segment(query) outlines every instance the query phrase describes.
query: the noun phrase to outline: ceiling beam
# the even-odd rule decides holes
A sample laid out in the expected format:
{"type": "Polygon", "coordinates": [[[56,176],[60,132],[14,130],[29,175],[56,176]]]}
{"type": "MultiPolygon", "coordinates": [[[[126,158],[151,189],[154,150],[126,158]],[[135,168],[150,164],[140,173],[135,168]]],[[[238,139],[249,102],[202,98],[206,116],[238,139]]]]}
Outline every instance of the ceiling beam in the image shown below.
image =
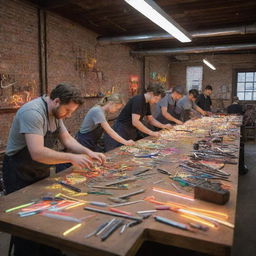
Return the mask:
{"type": "Polygon", "coordinates": [[[39,5],[43,8],[48,10],[53,9],[64,6],[70,3],[70,1],[68,0],[39,0],[39,5]]]}
{"type": "Polygon", "coordinates": [[[206,46],[192,47],[174,48],[164,49],[144,50],[137,50],[131,51],[131,55],[144,56],[163,55],[186,54],[194,54],[210,52],[225,52],[229,51],[250,50],[256,50],[256,43],[252,43],[250,44],[236,44],[226,45],[206,46]]]}
{"type": "MultiPolygon", "coordinates": [[[[171,35],[167,33],[162,32],[160,33],[155,33],[136,35],[121,36],[111,37],[101,36],[97,38],[98,42],[102,45],[112,44],[133,43],[139,42],[165,40],[173,39],[175,38],[171,35]]],[[[227,28],[213,29],[194,31],[190,33],[192,37],[193,38],[214,37],[222,36],[239,35],[251,34],[256,33],[256,24],[251,24],[253,25],[243,26],[229,27],[227,28]]]]}

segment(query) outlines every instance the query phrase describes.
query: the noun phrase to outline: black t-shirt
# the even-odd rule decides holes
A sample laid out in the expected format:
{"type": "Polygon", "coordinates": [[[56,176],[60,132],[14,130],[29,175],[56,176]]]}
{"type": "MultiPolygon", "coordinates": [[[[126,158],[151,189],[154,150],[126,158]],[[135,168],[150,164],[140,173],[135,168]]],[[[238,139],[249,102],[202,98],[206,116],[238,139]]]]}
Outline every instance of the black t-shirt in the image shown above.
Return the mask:
{"type": "Polygon", "coordinates": [[[232,104],[228,106],[227,109],[227,113],[230,114],[236,114],[243,115],[243,109],[242,105],[236,104],[232,104]]]}
{"type": "Polygon", "coordinates": [[[199,107],[205,111],[211,111],[211,106],[212,104],[210,96],[205,96],[204,94],[200,94],[198,97],[197,102],[196,102],[199,107]]]}
{"type": "Polygon", "coordinates": [[[147,101],[146,100],[144,94],[140,95],[137,95],[130,99],[121,112],[117,119],[117,121],[122,123],[126,125],[127,126],[133,126],[132,123],[132,114],[136,114],[140,115],[140,120],[142,120],[144,116],[151,115],[150,104],[145,102],[147,101]]]}

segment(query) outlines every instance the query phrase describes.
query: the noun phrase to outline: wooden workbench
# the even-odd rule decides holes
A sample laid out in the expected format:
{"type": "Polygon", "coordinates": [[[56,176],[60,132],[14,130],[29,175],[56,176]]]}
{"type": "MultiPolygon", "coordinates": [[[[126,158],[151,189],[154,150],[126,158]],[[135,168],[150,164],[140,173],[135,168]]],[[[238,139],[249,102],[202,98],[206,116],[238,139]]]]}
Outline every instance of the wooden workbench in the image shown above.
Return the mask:
{"type": "MultiPolygon", "coordinates": [[[[56,177],[50,177],[0,199],[0,230],[5,232],[61,249],[71,251],[79,255],[102,256],[111,256],[118,255],[122,256],[135,255],[138,250],[144,241],[151,241],[159,243],[193,250],[214,255],[230,255],[233,242],[234,229],[222,225],[217,229],[211,228],[206,232],[199,231],[195,233],[178,229],[155,221],[153,217],[146,219],[140,224],[129,228],[122,234],[117,231],[109,237],[106,241],[102,242],[99,237],[84,238],[84,236],[92,232],[102,223],[113,218],[110,216],[96,213],[95,216],[82,222],[82,226],[77,230],[64,237],[62,233],[77,223],[62,220],[58,220],[39,215],[21,218],[17,215],[17,211],[4,214],[4,210],[23,204],[27,203],[34,199],[37,199],[50,192],[54,193],[63,192],[59,189],[51,190],[48,188],[56,181],[56,177]]],[[[155,170],[155,175],[150,176],[146,179],[140,179],[130,184],[129,190],[108,190],[115,194],[115,196],[145,188],[146,192],[142,194],[131,197],[131,201],[142,199],[148,196],[155,196],[158,201],[171,201],[205,209],[217,211],[225,213],[229,215],[228,221],[234,224],[235,218],[237,194],[238,165],[225,165],[224,170],[231,174],[231,196],[229,202],[223,206],[218,205],[198,200],[192,202],[151,191],[153,186],[175,191],[171,184],[170,178],[166,175],[159,173],[155,170]],[[153,183],[161,179],[164,181],[155,185],[153,183]]],[[[177,148],[178,152],[169,157],[174,163],[170,164],[161,165],[161,167],[171,171],[178,167],[178,162],[191,152],[193,143],[200,138],[191,137],[178,141],[173,141],[173,147],[177,148]]],[[[156,205],[146,201],[135,204],[121,207],[119,209],[132,212],[135,216],[137,211],[154,209],[156,205]]],[[[171,211],[160,211],[155,214],[161,216],[185,223],[190,221],[171,211]]],[[[73,216],[81,218],[95,213],[83,210],[84,205],[76,208],[68,210],[73,216]]],[[[86,195],[78,198],[85,200],[103,201],[110,203],[105,195],[86,195]]],[[[83,191],[87,191],[87,185],[81,183],[79,186],[83,191]]],[[[228,143],[239,145],[239,139],[228,143]]],[[[59,175],[64,176],[71,170],[66,170],[59,175]]],[[[123,157],[120,154],[115,161],[123,157]]],[[[131,177],[132,171],[126,173],[131,177]]],[[[107,154],[111,157],[112,153],[107,154]]],[[[100,208],[106,210],[108,208],[100,208]]]]}

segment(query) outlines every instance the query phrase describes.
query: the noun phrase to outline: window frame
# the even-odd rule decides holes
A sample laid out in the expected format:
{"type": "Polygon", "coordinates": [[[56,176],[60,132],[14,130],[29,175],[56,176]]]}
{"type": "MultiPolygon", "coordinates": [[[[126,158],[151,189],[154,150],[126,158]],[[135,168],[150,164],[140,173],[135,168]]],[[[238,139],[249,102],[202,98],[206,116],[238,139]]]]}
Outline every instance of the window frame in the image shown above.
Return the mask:
{"type": "MultiPolygon", "coordinates": [[[[234,69],[233,72],[233,84],[232,88],[233,88],[232,94],[233,98],[235,96],[237,96],[237,83],[238,81],[237,80],[239,71],[240,73],[249,72],[256,72],[256,68],[241,68],[239,69],[234,69]]],[[[242,104],[255,104],[256,102],[256,100],[240,100],[242,104]]],[[[252,81],[254,82],[255,81],[256,83],[256,80],[252,81]]],[[[256,90],[253,91],[256,92],[256,90]]]]}

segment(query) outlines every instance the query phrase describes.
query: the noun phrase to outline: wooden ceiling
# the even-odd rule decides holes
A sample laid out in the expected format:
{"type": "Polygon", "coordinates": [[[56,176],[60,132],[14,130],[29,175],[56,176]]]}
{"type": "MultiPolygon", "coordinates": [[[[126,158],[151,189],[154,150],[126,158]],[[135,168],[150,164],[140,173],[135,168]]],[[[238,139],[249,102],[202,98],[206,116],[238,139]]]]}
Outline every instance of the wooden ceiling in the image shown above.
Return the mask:
{"type": "MultiPolygon", "coordinates": [[[[154,32],[165,32],[160,28],[122,0],[26,0],[48,11],[54,12],[86,27],[96,32],[100,35],[109,37],[116,36],[144,34],[148,34],[154,32]]],[[[179,24],[189,32],[201,30],[207,30],[256,24],[256,0],[155,0],[155,2],[179,24]]],[[[182,44],[175,39],[145,42],[128,43],[134,49],[144,49],[167,48],[192,46],[219,45],[245,43],[256,43],[256,34],[250,34],[248,35],[239,35],[216,37],[194,38],[191,43],[182,44]]]]}

